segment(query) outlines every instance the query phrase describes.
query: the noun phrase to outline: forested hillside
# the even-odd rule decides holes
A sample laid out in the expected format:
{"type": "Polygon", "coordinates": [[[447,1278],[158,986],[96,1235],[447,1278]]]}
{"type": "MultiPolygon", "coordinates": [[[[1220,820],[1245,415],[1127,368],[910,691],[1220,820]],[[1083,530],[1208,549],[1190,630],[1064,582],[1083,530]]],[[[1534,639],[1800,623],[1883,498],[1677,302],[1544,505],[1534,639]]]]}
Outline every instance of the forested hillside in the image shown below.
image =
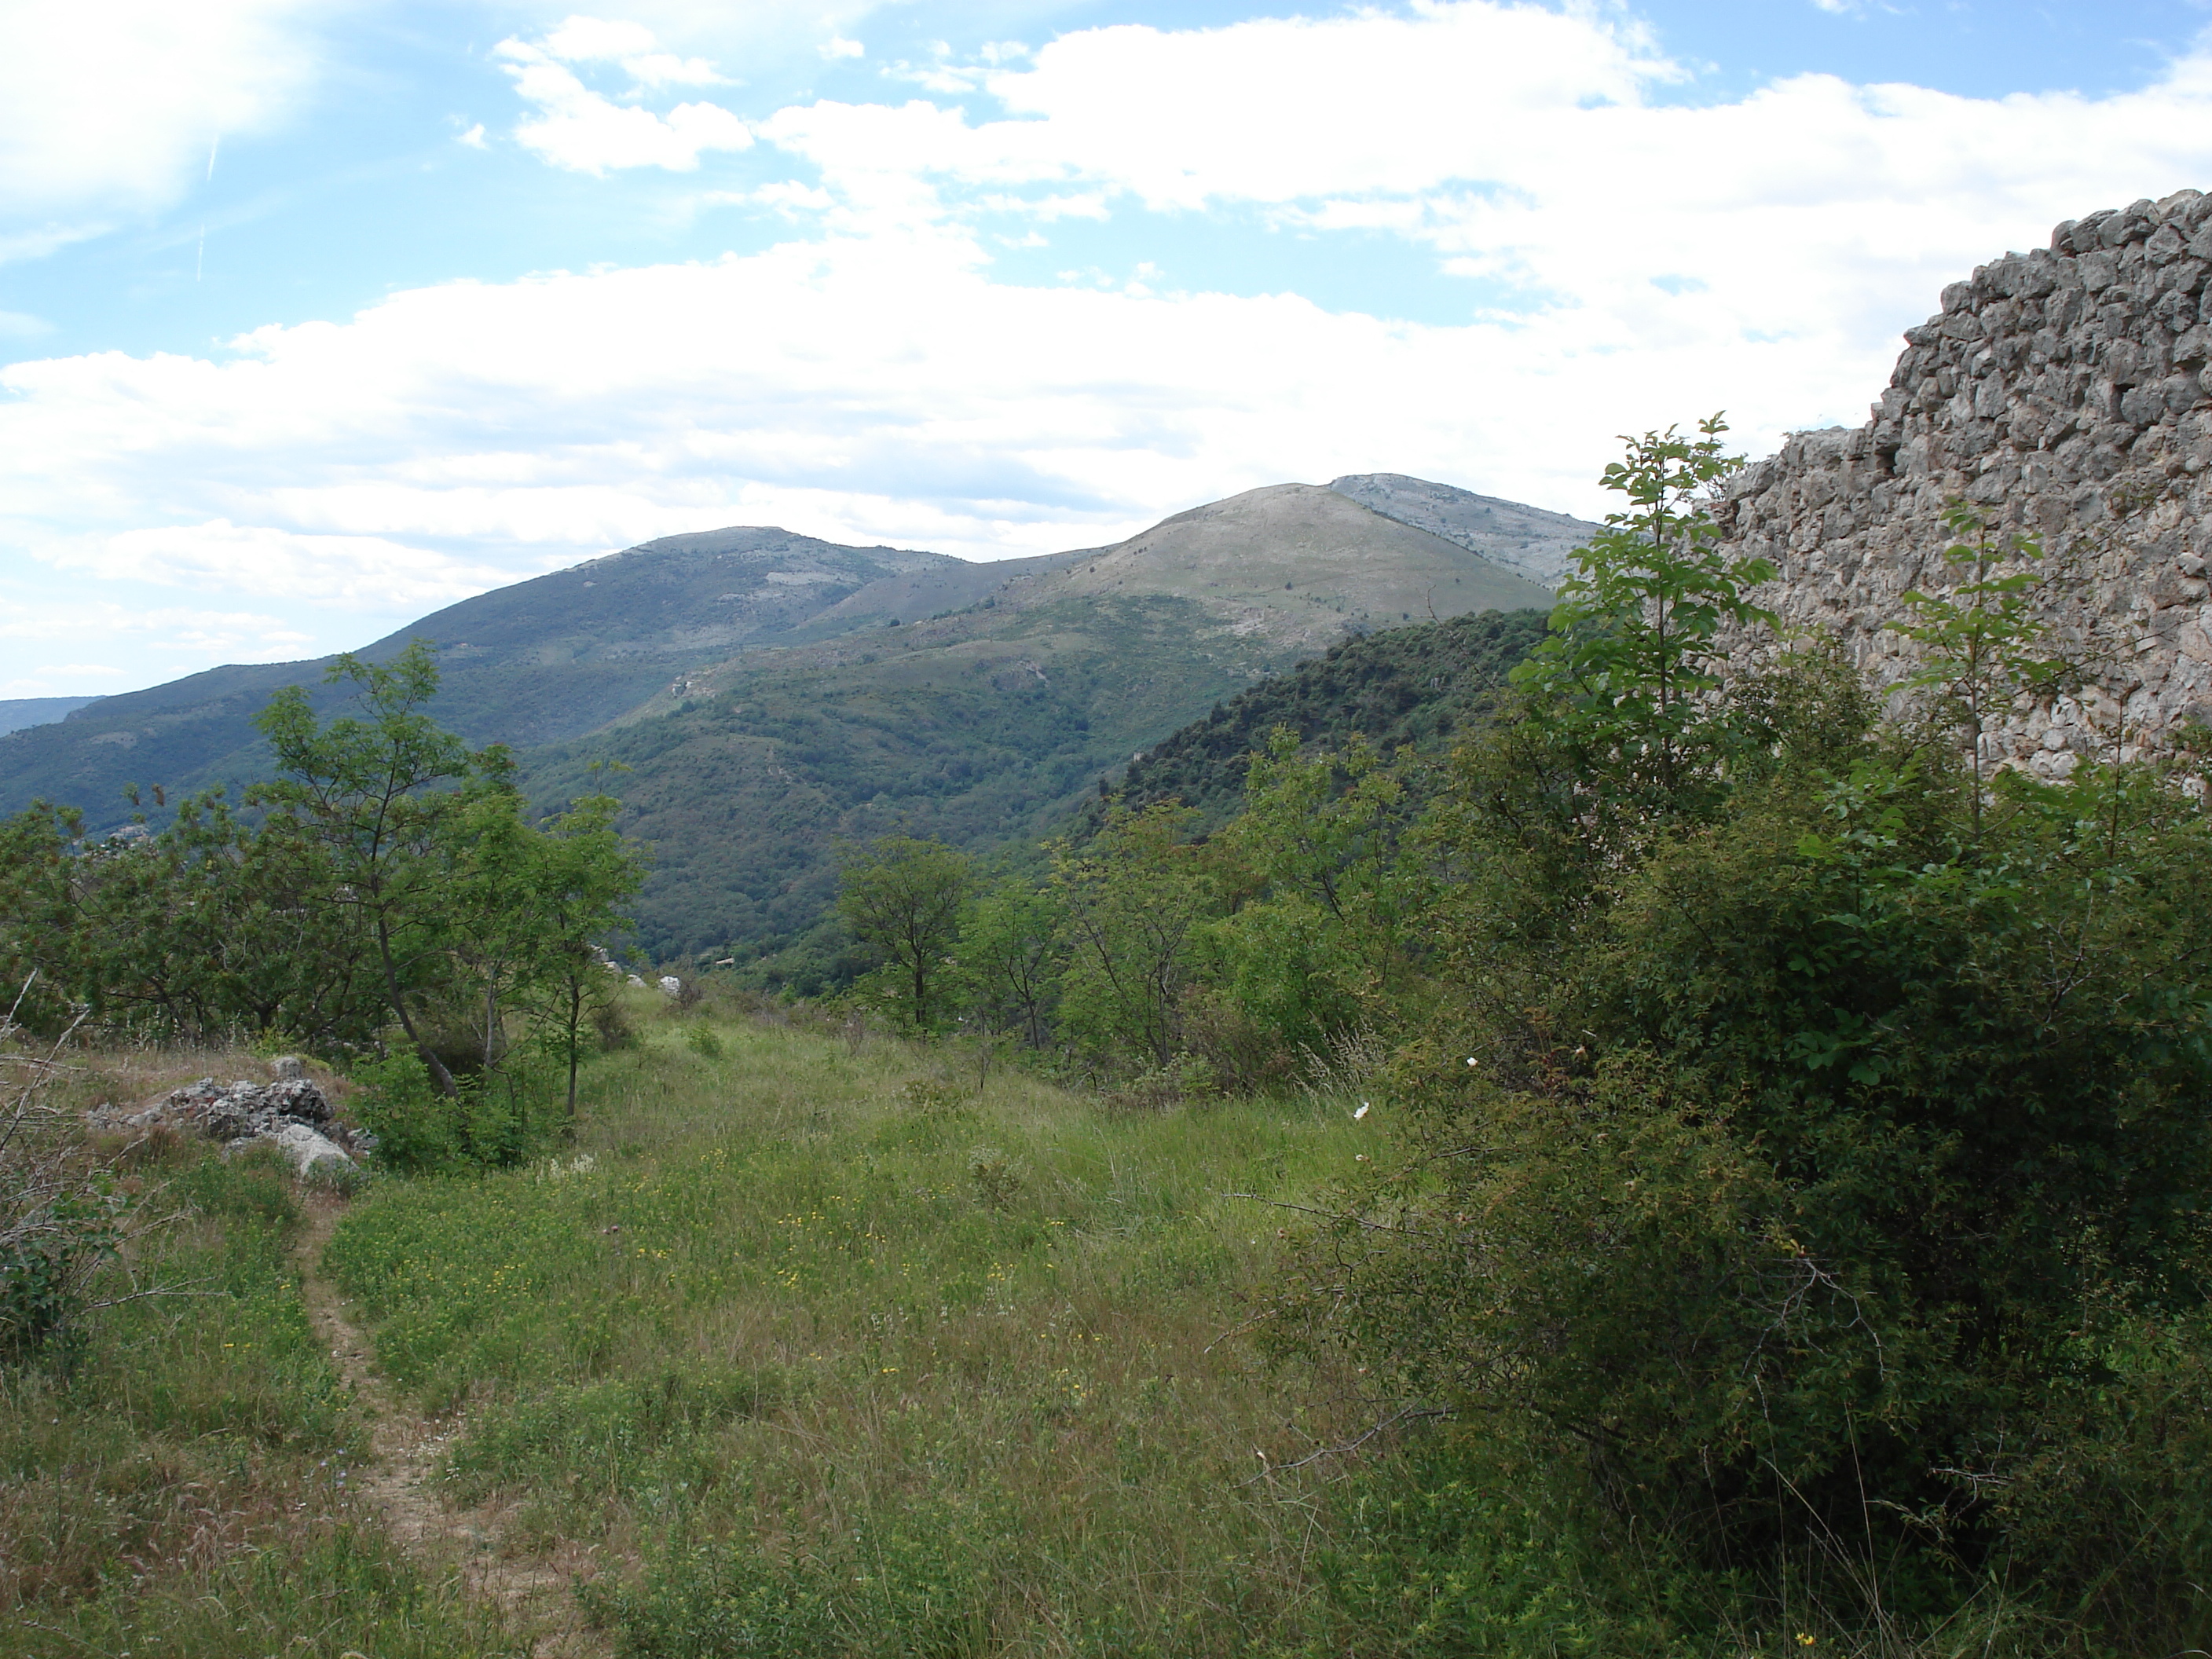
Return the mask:
{"type": "MultiPolygon", "coordinates": [[[[1546,611],[1521,610],[1410,624],[1351,640],[1246,690],[1132,761],[1116,780],[1113,795],[1125,808],[1173,800],[1196,811],[1200,829],[1215,829],[1243,807],[1252,757],[1267,747],[1278,729],[1287,729],[1299,743],[1340,750],[1357,736],[1383,755],[1407,745],[1433,754],[1486,715],[1510,671],[1535,647],[1545,634],[1546,611]]],[[[1092,833],[1106,818],[1103,796],[1084,804],[1079,834],[1092,833]]]]}
{"type": "Polygon", "coordinates": [[[603,736],[531,756],[534,787],[551,799],[583,787],[593,764],[618,764],[627,830],[653,848],[654,870],[636,906],[641,936],[659,957],[759,951],[821,922],[836,901],[838,845],[897,831],[939,837],[981,853],[1037,835],[1142,745],[1285,663],[1286,653],[1263,638],[1215,635],[1207,616],[1186,598],[1084,598],[1041,605],[982,633],[971,616],[884,632],[862,649],[768,654],[730,665],[677,708],[603,736]]]}

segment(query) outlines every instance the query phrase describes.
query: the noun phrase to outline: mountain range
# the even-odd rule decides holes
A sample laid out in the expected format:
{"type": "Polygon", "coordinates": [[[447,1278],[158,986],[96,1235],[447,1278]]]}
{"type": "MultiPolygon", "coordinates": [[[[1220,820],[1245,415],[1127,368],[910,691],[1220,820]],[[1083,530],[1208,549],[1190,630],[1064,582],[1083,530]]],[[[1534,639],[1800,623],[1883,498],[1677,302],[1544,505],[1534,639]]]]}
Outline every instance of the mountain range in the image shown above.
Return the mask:
{"type": "Polygon", "coordinates": [[[98,700],[93,696],[77,696],[16,699],[0,699],[0,734],[34,726],[59,721],[71,713],[98,700]]]}
{"type": "MultiPolygon", "coordinates": [[[[628,828],[653,848],[654,873],[638,906],[641,939],[655,954],[769,946],[815,924],[835,894],[835,844],[900,828],[979,848],[1038,832],[1140,752],[1240,690],[1350,636],[1415,620],[1548,607],[1550,578],[1594,525],[1396,474],[1263,488],[1189,510],[1110,546],[981,564],[910,549],[843,546],[775,528],[737,528],[671,537],[461,601],[363,648],[381,659],[418,636],[438,644],[443,677],[435,716],[473,743],[504,742],[519,752],[533,795],[548,805],[595,785],[595,763],[628,767],[611,786],[629,804],[628,828]]],[[[319,682],[326,660],[221,667],[149,690],[101,698],[54,720],[0,734],[0,813],[42,798],[80,806],[94,834],[127,821],[126,784],[240,790],[269,769],[251,718],[279,686],[319,682]]]]}

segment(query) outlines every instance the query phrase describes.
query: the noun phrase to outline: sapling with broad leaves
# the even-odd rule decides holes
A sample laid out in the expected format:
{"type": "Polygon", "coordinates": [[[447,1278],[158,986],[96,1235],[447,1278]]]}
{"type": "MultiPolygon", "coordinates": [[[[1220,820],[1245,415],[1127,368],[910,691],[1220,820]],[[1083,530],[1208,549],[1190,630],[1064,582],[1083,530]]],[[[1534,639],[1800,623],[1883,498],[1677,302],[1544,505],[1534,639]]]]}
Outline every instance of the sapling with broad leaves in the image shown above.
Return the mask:
{"type": "Polygon", "coordinates": [[[1769,561],[1730,554],[1708,504],[1712,491],[1743,464],[1723,452],[1724,419],[1717,415],[1699,422],[1694,438],[1676,428],[1626,438],[1626,457],[1606,467],[1601,482],[1628,501],[1574,557],[1577,569],[1562,582],[1547,639],[1511,678],[1539,719],[1583,755],[1592,786],[1655,805],[1716,772],[1733,733],[1725,707],[1714,702],[1726,655],[1723,629],[1777,621],[1751,599],[1751,590],[1776,574],[1769,561]]]}

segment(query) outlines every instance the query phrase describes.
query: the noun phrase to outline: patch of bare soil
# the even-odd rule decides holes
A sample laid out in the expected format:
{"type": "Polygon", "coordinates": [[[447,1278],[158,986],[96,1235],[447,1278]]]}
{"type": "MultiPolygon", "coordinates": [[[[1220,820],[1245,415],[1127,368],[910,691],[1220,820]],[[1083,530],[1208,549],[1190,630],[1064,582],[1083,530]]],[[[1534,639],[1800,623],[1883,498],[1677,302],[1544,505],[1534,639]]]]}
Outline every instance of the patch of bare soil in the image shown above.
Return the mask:
{"type": "Polygon", "coordinates": [[[528,1640],[532,1659],[605,1659],[613,1652],[605,1633],[588,1628],[570,1590],[575,1577],[589,1566],[580,1547],[550,1557],[509,1554],[503,1547],[503,1512],[489,1506],[461,1510],[447,1504],[437,1487],[446,1449],[462,1427],[459,1417],[433,1418],[407,1410],[372,1364],[370,1344],[349,1317],[343,1298],[319,1270],[322,1250],[345,1206],[341,1200],[312,1196],[297,1249],[304,1304],[311,1322],[368,1416],[375,1467],[357,1491],[382,1512],[394,1541],[412,1554],[459,1574],[469,1595],[496,1605],[510,1627],[528,1640]]]}

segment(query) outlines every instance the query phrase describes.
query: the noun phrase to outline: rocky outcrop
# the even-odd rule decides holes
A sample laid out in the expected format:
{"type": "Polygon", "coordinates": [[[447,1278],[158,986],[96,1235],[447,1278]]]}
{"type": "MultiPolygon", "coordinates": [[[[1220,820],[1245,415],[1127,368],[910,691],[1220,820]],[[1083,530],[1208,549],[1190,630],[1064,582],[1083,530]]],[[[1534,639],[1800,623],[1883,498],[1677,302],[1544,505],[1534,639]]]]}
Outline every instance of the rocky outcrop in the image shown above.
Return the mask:
{"type": "Polygon", "coordinates": [[[208,1077],[173,1091],[132,1112],[106,1104],[94,1108],[88,1119],[94,1128],[144,1133],[163,1127],[223,1142],[228,1154],[264,1141],[277,1147],[303,1176],[320,1164],[346,1169],[374,1147],[374,1137],[337,1122],[330,1102],[296,1058],[287,1056],[273,1060],[274,1080],[264,1085],[240,1079],[224,1085],[208,1077]]]}
{"type": "Polygon", "coordinates": [[[1603,527],[1595,523],[1407,475],[1373,473],[1339,477],[1328,488],[1382,515],[1435,534],[1548,587],[1555,587],[1570,567],[1572,554],[1603,527]]]}
{"type": "Polygon", "coordinates": [[[1760,598],[1791,627],[1832,632],[1879,681],[1893,684],[1911,666],[1911,644],[1885,625],[1904,617],[1903,592],[1946,586],[1944,507],[1963,498],[2045,548],[2043,600],[2057,635],[2094,664],[2084,696],[2020,711],[1985,741],[1994,757],[2062,776],[2085,755],[2118,744],[2129,752],[2192,720],[2212,719],[2212,635],[2204,572],[2212,542],[2212,198],[2191,191],[2059,224],[2047,249],[2007,255],[1943,291],[1942,312],[1915,329],[1867,426],[1801,434],[1732,481],[1717,508],[1735,551],[1771,558],[1780,574],[1760,598]]]}

